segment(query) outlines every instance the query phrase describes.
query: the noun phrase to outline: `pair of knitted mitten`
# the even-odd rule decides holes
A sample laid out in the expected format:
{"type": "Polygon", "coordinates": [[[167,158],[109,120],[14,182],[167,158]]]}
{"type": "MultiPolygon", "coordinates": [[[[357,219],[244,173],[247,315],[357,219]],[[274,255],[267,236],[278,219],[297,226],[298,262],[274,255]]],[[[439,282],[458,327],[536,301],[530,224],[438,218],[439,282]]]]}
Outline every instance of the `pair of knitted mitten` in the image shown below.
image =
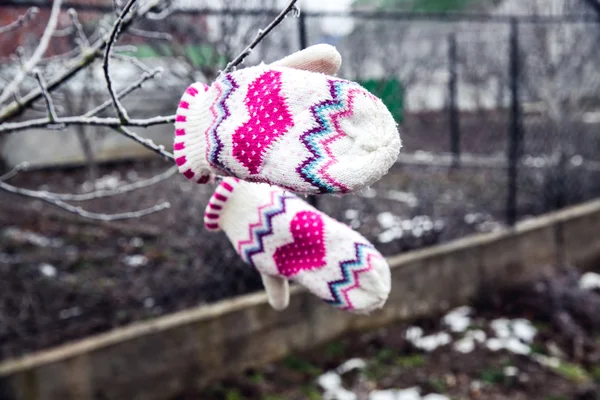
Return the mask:
{"type": "Polygon", "coordinates": [[[310,47],[269,65],[262,64],[222,75],[209,86],[202,83],[193,83],[182,96],[176,115],[174,154],[180,172],[189,179],[202,184],[213,180],[216,176],[235,177],[247,181],[273,184],[298,194],[349,193],[358,191],[374,183],[386,173],[396,160],[401,147],[401,143],[396,122],[381,100],[356,83],[334,77],[341,65],[341,57],[334,47],[322,44],[310,47]]]}
{"type": "Polygon", "coordinates": [[[212,231],[223,230],[242,259],[260,272],[271,306],[276,309],[285,309],[289,301],[288,279],[295,281],[328,303],[343,310],[355,313],[368,313],[383,306],[390,292],[391,278],[389,266],[383,256],[359,233],[314,208],[297,196],[278,187],[260,183],[251,183],[229,177],[222,180],[210,200],[205,213],[205,227],[212,231]]]}

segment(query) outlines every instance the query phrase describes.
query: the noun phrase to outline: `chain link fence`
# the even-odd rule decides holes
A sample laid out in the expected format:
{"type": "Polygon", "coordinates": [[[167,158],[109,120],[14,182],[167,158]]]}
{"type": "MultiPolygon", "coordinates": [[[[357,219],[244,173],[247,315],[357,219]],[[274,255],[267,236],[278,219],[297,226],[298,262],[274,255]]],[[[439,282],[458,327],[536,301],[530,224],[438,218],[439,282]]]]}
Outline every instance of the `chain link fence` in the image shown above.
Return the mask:
{"type": "MultiPolygon", "coordinates": [[[[587,17],[579,20],[554,17],[531,19],[506,16],[449,16],[370,13],[332,14],[304,12],[300,18],[289,18],[248,58],[246,65],[273,61],[300,48],[324,42],[336,45],[344,57],[340,77],[356,80],[383,99],[398,121],[404,146],[397,163],[383,179],[357,195],[316,197],[316,207],[364,234],[387,256],[455,239],[471,233],[493,231],[520,219],[597,197],[600,193],[600,156],[599,51],[596,46],[600,25],[587,17]]],[[[261,289],[259,274],[242,263],[224,234],[211,234],[203,229],[203,213],[213,186],[194,186],[177,174],[153,187],[121,196],[90,202],[91,211],[114,212],[149,206],[159,201],[170,201],[172,209],[134,221],[100,224],[73,218],[33,200],[24,200],[0,192],[0,360],[134,322],[261,289]]],[[[256,10],[190,10],[169,16],[166,23],[147,21],[141,29],[166,31],[174,36],[171,41],[125,36],[120,43],[124,55],[151,65],[160,64],[167,67],[160,84],[129,100],[126,106],[144,106],[144,99],[163,92],[176,99],[193,79],[208,82],[272,15],[272,11],[256,10]]],[[[73,193],[89,190],[90,185],[112,187],[154,175],[169,168],[160,159],[103,163],[97,167],[97,181],[93,183],[86,168],[47,168],[17,175],[11,183],[23,187],[73,193]]],[[[174,113],[174,104],[164,100],[154,109],[138,109],[145,115],[174,113]]],[[[88,10],[90,33],[103,14],[88,10]]],[[[173,129],[164,126],[159,134],[169,142],[173,129]]]]}

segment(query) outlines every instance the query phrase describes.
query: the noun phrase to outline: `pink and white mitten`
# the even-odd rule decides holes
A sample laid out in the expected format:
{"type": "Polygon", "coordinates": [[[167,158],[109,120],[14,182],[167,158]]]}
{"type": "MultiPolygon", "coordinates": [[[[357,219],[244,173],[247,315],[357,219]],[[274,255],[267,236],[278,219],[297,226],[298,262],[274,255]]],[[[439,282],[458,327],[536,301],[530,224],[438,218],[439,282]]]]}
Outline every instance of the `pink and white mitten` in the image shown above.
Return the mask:
{"type": "Polygon", "coordinates": [[[396,122],[382,101],[357,83],[333,77],[339,66],[341,58],[333,46],[317,45],[294,54],[270,65],[261,65],[243,69],[221,76],[210,86],[196,82],[185,91],[177,110],[174,149],[175,159],[181,173],[195,182],[206,183],[216,176],[229,176],[252,182],[262,182],[276,185],[299,194],[348,193],[360,190],[380,179],[396,161],[401,145],[396,122]]]}
{"type": "Polygon", "coordinates": [[[288,279],[295,281],[323,300],[338,308],[355,313],[368,313],[383,306],[391,289],[390,269],[384,257],[359,233],[314,208],[295,195],[280,188],[266,184],[251,183],[229,177],[222,180],[210,200],[205,212],[205,227],[212,231],[223,230],[242,259],[260,272],[271,304],[275,309],[284,309],[288,304],[288,279]]]}

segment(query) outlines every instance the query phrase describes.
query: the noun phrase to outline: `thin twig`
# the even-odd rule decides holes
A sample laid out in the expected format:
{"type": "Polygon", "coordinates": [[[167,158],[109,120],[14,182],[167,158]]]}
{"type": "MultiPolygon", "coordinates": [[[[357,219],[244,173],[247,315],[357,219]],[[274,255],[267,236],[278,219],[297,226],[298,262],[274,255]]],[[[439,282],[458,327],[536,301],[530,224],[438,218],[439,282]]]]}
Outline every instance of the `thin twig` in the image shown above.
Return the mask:
{"type": "Polygon", "coordinates": [[[53,32],[52,37],[56,38],[57,37],[64,37],[69,36],[74,32],[74,28],[72,26],[68,26],[68,27],[61,29],[57,29],[53,32]]]}
{"type": "Polygon", "coordinates": [[[4,182],[0,181],[0,189],[15,194],[44,201],[71,213],[78,215],[85,218],[103,221],[110,221],[139,218],[151,214],[156,213],[169,208],[171,203],[164,202],[148,208],[136,211],[114,214],[97,213],[88,211],[55,198],[43,191],[38,191],[15,187],[4,182]]]}
{"type": "Polygon", "coordinates": [[[252,42],[234,59],[228,64],[221,74],[225,74],[230,72],[237,66],[242,63],[245,58],[250,55],[252,51],[274,28],[282,22],[289,13],[293,11],[295,12],[299,11],[296,5],[297,0],[291,0],[288,4],[277,16],[264,30],[260,29],[252,42]]]}
{"type": "Polygon", "coordinates": [[[20,172],[28,169],[30,163],[26,162],[22,162],[17,165],[11,170],[3,175],[0,176],[0,181],[6,181],[17,175],[20,172]]]}
{"type": "Polygon", "coordinates": [[[24,66],[23,68],[17,75],[4,89],[0,95],[0,104],[4,103],[20,85],[29,72],[34,68],[45,53],[52,35],[56,28],[62,0],[54,0],[53,6],[51,12],[48,23],[41,38],[38,46],[29,60],[24,66]]]}
{"type": "MultiPolygon", "coordinates": [[[[64,126],[77,125],[104,126],[114,128],[121,126],[134,127],[147,127],[155,125],[168,124],[174,123],[175,118],[174,114],[169,116],[159,116],[146,119],[130,119],[127,123],[123,124],[118,118],[112,117],[103,118],[97,117],[92,117],[88,118],[83,116],[67,117],[59,117],[55,123],[64,124],[64,126]]],[[[33,119],[28,121],[0,124],[0,133],[8,133],[26,130],[28,129],[44,127],[53,124],[47,117],[45,118],[33,119]]]]}
{"type": "Polygon", "coordinates": [[[51,197],[58,200],[79,202],[119,195],[155,185],[173,176],[178,171],[177,167],[172,167],[164,172],[147,179],[138,181],[112,189],[101,190],[80,194],[76,194],[46,193],[51,197]]]}
{"type": "Polygon", "coordinates": [[[112,100],[115,110],[120,121],[124,123],[128,122],[129,118],[127,114],[126,110],[120,102],[116,95],[110,75],[110,64],[111,53],[117,39],[125,18],[138,0],[129,0],[121,12],[113,25],[105,51],[103,63],[103,67],[106,85],[112,100]]]}
{"type": "Polygon", "coordinates": [[[117,126],[112,128],[119,133],[127,137],[159,155],[165,160],[173,162],[175,157],[170,153],[166,151],[162,145],[156,145],[152,140],[142,137],[136,133],[131,131],[123,126],[117,126]]]}
{"type": "Polygon", "coordinates": [[[35,17],[39,12],[39,8],[35,7],[31,7],[24,14],[19,16],[16,20],[4,26],[0,26],[0,34],[4,34],[14,30],[16,30],[25,25],[35,17]]]}
{"type": "MultiPolygon", "coordinates": [[[[123,90],[117,94],[117,99],[122,99],[134,91],[140,88],[145,81],[152,79],[162,72],[164,70],[159,67],[151,71],[145,72],[141,75],[139,79],[123,90]]],[[[92,117],[96,115],[108,107],[112,104],[112,100],[108,100],[84,114],[83,117],[86,118],[92,117]]]]}
{"type": "Polygon", "coordinates": [[[121,54],[114,54],[110,57],[112,58],[131,63],[132,64],[138,68],[145,72],[149,72],[152,70],[137,58],[132,56],[121,54]]]}
{"type": "Polygon", "coordinates": [[[156,39],[165,40],[169,41],[172,40],[172,35],[168,33],[164,32],[157,32],[147,31],[135,28],[131,28],[128,30],[128,34],[140,37],[152,39],[156,39]]]}
{"type": "Polygon", "coordinates": [[[89,47],[90,44],[85,34],[83,27],[78,18],[78,15],[75,9],[71,8],[68,11],[70,17],[77,36],[77,40],[79,41],[79,46],[89,47]]]}
{"type": "Polygon", "coordinates": [[[39,70],[35,69],[35,75],[42,92],[46,105],[48,116],[49,121],[52,123],[56,123],[58,117],[56,113],[53,101],[47,89],[46,83],[44,79],[39,70]]]}

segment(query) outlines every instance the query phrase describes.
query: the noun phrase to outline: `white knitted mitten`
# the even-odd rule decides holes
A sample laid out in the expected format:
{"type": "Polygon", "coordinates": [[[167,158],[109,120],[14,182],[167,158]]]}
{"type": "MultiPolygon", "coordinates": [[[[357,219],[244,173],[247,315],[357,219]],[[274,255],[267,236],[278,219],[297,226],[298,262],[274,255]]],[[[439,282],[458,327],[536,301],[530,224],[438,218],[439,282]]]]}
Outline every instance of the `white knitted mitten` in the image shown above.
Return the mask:
{"type": "Polygon", "coordinates": [[[360,190],[380,179],[396,161],[401,145],[397,125],[384,103],[357,83],[333,77],[341,62],[341,57],[334,47],[321,44],[295,53],[271,65],[261,65],[243,69],[221,76],[210,86],[196,82],[185,91],[177,110],[175,129],[174,155],[181,174],[196,182],[206,183],[216,176],[229,176],[252,182],[270,183],[300,194],[337,193],[348,193],[360,190]]]}
{"type": "Polygon", "coordinates": [[[288,304],[288,279],[294,280],[325,301],[338,308],[355,313],[368,313],[383,306],[391,290],[391,278],[389,266],[383,256],[359,233],[314,208],[295,195],[280,188],[266,184],[250,183],[229,176],[221,182],[210,200],[205,213],[205,227],[212,231],[223,230],[242,259],[260,272],[271,304],[275,309],[284,309],[288,304]]]}

